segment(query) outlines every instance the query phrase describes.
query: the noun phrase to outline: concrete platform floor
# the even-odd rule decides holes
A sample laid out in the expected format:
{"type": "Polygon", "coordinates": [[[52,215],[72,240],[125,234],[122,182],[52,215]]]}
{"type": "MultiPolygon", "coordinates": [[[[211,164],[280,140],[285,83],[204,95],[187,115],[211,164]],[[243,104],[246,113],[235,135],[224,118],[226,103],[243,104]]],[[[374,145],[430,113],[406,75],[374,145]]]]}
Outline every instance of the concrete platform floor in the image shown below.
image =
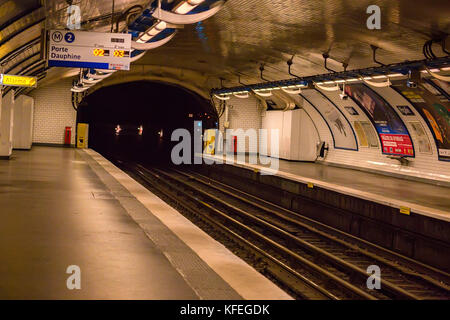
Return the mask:
{"type": "MultiPolygon", "coordinates": [[[[388,205],[396,207],[403,206],[411,207],[417,213],[422,214],[443,220],[450,221],[450,187],[440,186],[380,174],[316,163],[288,161],[284,160],[279,160],[279,171],[271,173],[302,182],[312,182],[319,186],[342,193],[347,194],[388,205]]],[[[251,168],[265,169],[270,166],[259,163],[257,164],[250,164],[248,155],[245,162],[239,162],[236,155],[233,165],[238,165],[251,168]]],[[[216,158],[220,156],[209,156],[216,158]]]]}
{"type": "Polygon", "coordinates": [[[15,151],[11,161],[0,161],[0,299],[199,299],[196,294],[165,257],[146,236],[142,229],[127,215],[123,208],[90,168],[73,149],[35,147],[33,151],[15,151]],[[81,290],[68,290],[66,283],[69,276],[65,271],[70,264],[81,267],[81,290]]]}

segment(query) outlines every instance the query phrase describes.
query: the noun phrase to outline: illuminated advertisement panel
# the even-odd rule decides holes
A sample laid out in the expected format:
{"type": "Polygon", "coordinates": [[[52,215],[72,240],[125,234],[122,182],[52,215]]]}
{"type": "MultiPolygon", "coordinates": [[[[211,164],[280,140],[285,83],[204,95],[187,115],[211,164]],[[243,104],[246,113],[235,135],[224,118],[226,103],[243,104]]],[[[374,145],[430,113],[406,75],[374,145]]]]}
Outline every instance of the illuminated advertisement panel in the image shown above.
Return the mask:
{"type": "Polygon", "coordinates": [[[352,84],[345,87],[346,92],[366,113],[369,118],[374,124],[382,144],[382,153],[385,154],[403,156],[414,157],[414,149],[410,135],[405,125],[399,116],[394,110],[386,101],[370,88],[362,84],[352,84]]]}
{"type": "Polygon", "coordinates": [[[409,88],[404,81],[395,81],[393,84],[393,88],[397,90],[403,96],[408,99],[425,120],[433,134],[438,151],[438,156],[439,160],[450,161],[450,102],[436,90],[434,90],[428,83],[418,84],[417,88],[409,88]]]}

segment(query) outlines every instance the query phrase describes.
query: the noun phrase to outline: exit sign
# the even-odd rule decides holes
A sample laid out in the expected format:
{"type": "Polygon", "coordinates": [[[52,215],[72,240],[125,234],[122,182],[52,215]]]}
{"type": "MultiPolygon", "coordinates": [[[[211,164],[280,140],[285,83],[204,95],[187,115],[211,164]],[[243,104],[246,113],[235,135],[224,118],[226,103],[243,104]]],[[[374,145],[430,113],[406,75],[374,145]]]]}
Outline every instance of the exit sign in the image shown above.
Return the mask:
{"type": "Polygon", "coordinates": [[[59,67],[86,68],[121,70],[129,70],[131,57],[131,34],[121,33],[106,33],[79,31],[61,30],[51,30],[49,34],[48,62],[48,66],[59,67]]]}
{"type": "Polygon", "coordinates": [[[24,76],[16,75],[0,74],[0,85],[10,86],[21,87],[36,87],[37,85],[37,79],[36,77],[24,76]]]}

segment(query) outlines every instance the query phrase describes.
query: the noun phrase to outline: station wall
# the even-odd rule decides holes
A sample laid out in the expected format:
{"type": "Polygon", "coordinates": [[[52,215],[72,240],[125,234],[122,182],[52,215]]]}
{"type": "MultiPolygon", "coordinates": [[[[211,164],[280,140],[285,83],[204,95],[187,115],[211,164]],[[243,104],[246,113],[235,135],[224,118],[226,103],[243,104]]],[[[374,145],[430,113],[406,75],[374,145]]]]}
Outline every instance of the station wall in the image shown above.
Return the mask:
{"type": "MultiPolygon", "coordinates": [[[[392,175],[407,176],[415,178],[431,180],[439,182],[450,183],[450,162],[438,161],[438,152],[431,132],[423,118],[416,112],[414,117],[402,115],[397,108],[393,108],[406,125],[414,145],[415,157],[409,158],[409,162],[406,166],[395,159],[391,159],[386,155],[382,154],[381,146],[375,129],[368,118],[355,102],[350,99],[346,100],[341,100],[338,92],[321,92],[326,96],[319,99],[309,99],[309,102],[299,97],[295,97],[296,103],[308,113],[315,125],[321,140],[327,142],[329,150],[324,160],[319,157],[319,161],[325,164],[348,167],[392,175]],[[326,97],[338,108],[351,124],[358,143],[358,151],[334,148],[334,142],[330,129],[324,119],[312,104],[325,103],[326,97]],[[377,146],[362,146],[355,128],[355,121],[368,123],[377,142],[377,146]],[[419,146],[424,137],[419,137],[412,127],[411,122],[420,123],[427,136],[431,150],[419,150],[419,146]],[[358,115],[351,115],[345,107],[352,107],[358,111],[358,115]]],[[[262,125],[261,119],[266,115],[255,97],[251,96],[247,99],[232,98],[226,102],[234,107],[229,115],[230,129],[251,128],[260,129],[262,125]]],[[[412,110],[416,110],[407,100],[391,88],[372,88],[392,106],[408,105],[412,110]]],[[[223,115],[220,121],[220,127],[223,131],[223,115]]]]}
{"type": "Polygon", "coordinates": [[[64,132],[66,126],[72,127],[72,131],[71,144],[75,144],[76,111],[72,108],[71,97],[72,78],[66,78],[31,91],[28,95],[35,99],[35,103],[33,129],[33,143],[49,144],[60,145],[64,144],[64,132]]]}
{"type": "MultiPolygon", "coordinates": [[[[232,100],[227,101],[227,106],[229,109],[229,129],[242,129],[245,131],[249,129],[260,129],[262,124],[262,116],[263,108],[260,102],[256,99],[252,97],[246,99],[242,99],[233,97],[232,100]]],[[[257,152],[258,148],[257,143],[251,143],[238,138],[238,150],[244,150],[248,153],[253,151],[257,152]]],[[[225,113],[219,120],[219,128],[222,133],[224,133],[224,129],[225,113]]],[[[224,139],[226,138],[224,134],[224,139]]]]}

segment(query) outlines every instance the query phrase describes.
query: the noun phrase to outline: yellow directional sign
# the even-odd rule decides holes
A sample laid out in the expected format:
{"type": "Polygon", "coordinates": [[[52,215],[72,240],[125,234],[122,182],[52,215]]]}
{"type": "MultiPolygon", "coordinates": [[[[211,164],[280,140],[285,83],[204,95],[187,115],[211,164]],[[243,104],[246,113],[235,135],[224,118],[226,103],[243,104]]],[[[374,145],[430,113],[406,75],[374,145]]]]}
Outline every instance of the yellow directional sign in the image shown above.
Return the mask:
{"type": "Polygon", "coordinates": [[[0,74],[0,85],[10,86],[27,87],[36,87],[37,83],[37,78],[35,77],[24,76],[14,75],[0,74]]]}

